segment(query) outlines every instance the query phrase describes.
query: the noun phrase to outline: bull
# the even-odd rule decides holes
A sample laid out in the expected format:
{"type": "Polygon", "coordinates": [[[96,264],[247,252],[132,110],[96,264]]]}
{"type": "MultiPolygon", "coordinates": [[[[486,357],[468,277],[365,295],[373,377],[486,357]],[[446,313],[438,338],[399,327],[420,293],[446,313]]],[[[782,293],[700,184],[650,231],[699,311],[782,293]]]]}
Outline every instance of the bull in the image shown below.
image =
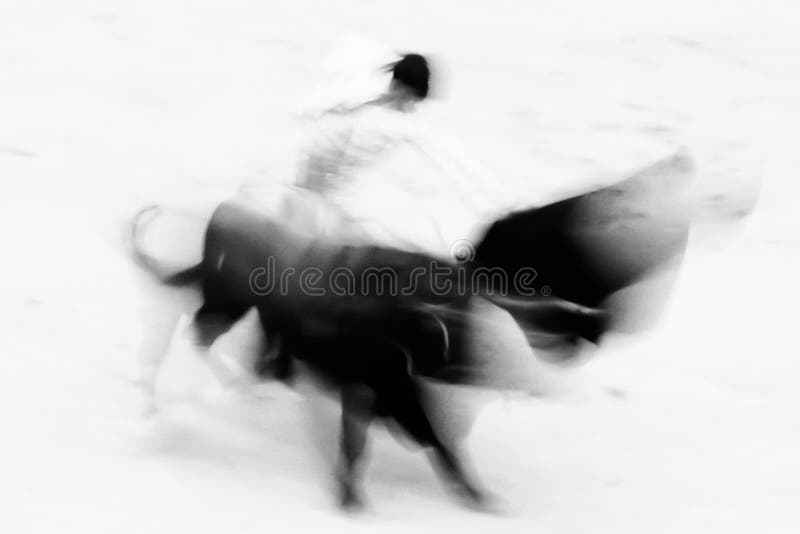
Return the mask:
{"type": "MultiPolygon", "coordinates": [[[[419,382],[423,377],[468,384],[473,363],[465,346],[465,314],[471,299],[484,298],[507,310],[525,332],[555,334],[571,343],[580,338],[596,343],[613,324],[619,310],[606,305],[612,295],[632,285],[682,252],[688,233],[688,218],[679,210],[669,210],[662,194],[681,185],[689,167],[680,154],[617,184],[539,208],[513,213],[491,225],[468,262],[457,263],[389,247],[345,245],[324,239],[304,237],[243,201],[226,201],[216,208],[206,230],[202,260],[197,266],[159,278],[165,285],[197,287],[203,301],[191,322],[198,345],[206,349],[252,308],[256,310],[267,338],[275,346],[275,356],[257,361],[258,373],[290,381],[296,361],[301,361],[339,389],[342,410],[340,456],[337,478],[341,506],[351,507],[359,505],[358,474],[369,422],[377,416],[392,421],[419,445],[432,451],[433,465],[467,502],[481,506],[487,502],[486,493],[466,471],[460,454],[437,435],[423,404],[419,382]],[[521,269],[535,267],[538,286],[524,295],[516,288],[498,290],[495,278],[473,276],[480,268],[495,268],[510,278],[521,269]],[[334,282],[333,273],[346,273],[355,286],[343,288],[334,282]],[[389,272],[393,287],[382,286],[380,278],[367,276],[377,270],[389,272]],[[280,281],[263,279],[269,272],[279,275],[280,281]],[[286,281],[286,273],[297,276],[286,281]]],[[[139,246],[133,246],[137,261],[154,273],[160,270],[139,246]]],[[[142,225],[134,224],[134,245],[142,225]]]]}

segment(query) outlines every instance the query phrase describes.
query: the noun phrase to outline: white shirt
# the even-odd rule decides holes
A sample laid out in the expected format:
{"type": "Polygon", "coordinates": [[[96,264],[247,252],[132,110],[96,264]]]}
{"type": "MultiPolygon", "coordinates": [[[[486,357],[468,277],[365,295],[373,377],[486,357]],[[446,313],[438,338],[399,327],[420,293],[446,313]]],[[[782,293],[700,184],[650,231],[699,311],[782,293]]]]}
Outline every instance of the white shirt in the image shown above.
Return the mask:
{"type": "Polygon", "coordinates": [[[416,113],[404,112],[381,105],[367,104],[352,110],[327,112],[314,123],[296,182],[301,188],[318,193],[326,199],[353,225],[361,229],[372,240],[380,244],[428,252],[438,256],[450,256],[450,246],[457,241],[474,238],[475,229],[503,208],[504,202],[499,199],[491,180],[469,163],[447,138],[426,126],[416,113]]]}

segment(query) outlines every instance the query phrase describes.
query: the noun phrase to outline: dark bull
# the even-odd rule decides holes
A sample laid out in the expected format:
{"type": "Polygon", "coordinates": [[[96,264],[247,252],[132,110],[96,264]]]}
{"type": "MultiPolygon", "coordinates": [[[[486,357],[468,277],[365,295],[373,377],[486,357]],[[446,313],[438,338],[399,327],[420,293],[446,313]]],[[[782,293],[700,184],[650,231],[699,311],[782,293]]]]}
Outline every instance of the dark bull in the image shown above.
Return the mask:
{"type": "MultiPolygon", "coordinates": [[[[434,464],[459,493],[475,504],[484,503],[484,494],[465,472],[458,454],[438,437],[426,413],[417,381],[423,377],[469,383],[471,363],[464,345],[464,312],[470,299],[478,294],[509,311],[523,329],[558,334],[566,339],[583,338],[596,342],[614,321],[604,304],[610,295],[638,281],[683,250],[689,226],[684,214],[668,210],[663,191],[676,189],[675,177],[687,170],[683,159],[676,156],[616,185],[533,210],[513,214],[495,223],[480,243],[473,263],[453,264],[419,254],[382,247],[343,246],[323,239],[307,239],[241,202],[225,202],[217,208],[207,229],[202,262],[193,268],[162,278],[169,285],[200,284],[203,301],[192,322],[200,345],[208,347],[248,311],[255,307],[269,342],[276,346],[278,356],[258,362],[260,374],[290,378],[295,360],[301,360],[339,388],[342,408],[341,462],[338,476],[341,504],[348,506],[359,503],[356,489],[358,464],[364,448],[369,421],[376,417],[388,418],[421,446],[431,449],[434,464]],[[521,269],[533,267],[537,272],[538,296],[498,292],[492,277],[469,276],[484,266],[502,270],[510,279],[521,269]],[[344,287],[333,283],[332,273],[344,273],[355,285],[344,287]],[[377,268],[393,277],[389,288],[376,277],[367,276],[377,268]],[[277,283],[260,279],[268,269],[277,276],[277,283]],[[302,279],[310,271],[314,280],[302,279]],[[543,298],[545,284],[550,294],[543,298]]],[[[139,261],[154,271],[152,259],[137,251],[139,261]]]]}

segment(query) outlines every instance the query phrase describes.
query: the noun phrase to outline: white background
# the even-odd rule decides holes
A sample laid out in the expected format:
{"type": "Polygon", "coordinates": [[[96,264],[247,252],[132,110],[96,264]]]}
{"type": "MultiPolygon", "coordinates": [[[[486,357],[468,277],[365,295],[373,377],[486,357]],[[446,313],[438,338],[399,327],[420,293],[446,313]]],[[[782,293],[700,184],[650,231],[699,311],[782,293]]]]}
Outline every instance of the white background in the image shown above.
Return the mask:
{"type": "Polygon", "coordinates": [[[0,4],[0,209],[2,354],[0,358],[0,532],[396,532],[798,532],[800,369],[796,339],[800,241],[797,130],[800,60],[798,8],[790,1],[678,2],[344,1],[21,1],[0,4]],[[377,431],[366,485],[371,505],[363,517],[344,517],[332,504],[329,476],[335,430],[335,408],[274,386],[258,399],[217,390],[190,355],[178,355],[167,381],[174,402],[154,417],[143,417],[141,397],[133,384],[139,338],[138,290],[121,238],[126,219],[141,203],[162,199],[221,198],[243,183],[282,179],[292,166],[298,96],[313,84],[329,48],[349,34],[369,35],[396,48],[432,54],[441,61],[444,95],[430,111],[509,189],[533,204],[611,181],[687,145],[697,162],[698,220],[674,295],[658,329],[635,339],[613,338],[584,366],[561,371],[538,364],[530,389],[537,396],[492,397],[480,413],[467,444],[483,480],[506,501],[507,513],[492,517],[464,510],[446,496],[420,453],[407,451],[377,431]]]}

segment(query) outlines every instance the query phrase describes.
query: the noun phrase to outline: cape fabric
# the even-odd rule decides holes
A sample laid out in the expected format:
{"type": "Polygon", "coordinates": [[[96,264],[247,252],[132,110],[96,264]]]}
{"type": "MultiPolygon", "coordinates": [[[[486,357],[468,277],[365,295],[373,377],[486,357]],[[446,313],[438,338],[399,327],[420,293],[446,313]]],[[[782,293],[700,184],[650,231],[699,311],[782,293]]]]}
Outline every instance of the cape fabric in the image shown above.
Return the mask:
{"type": "Polygon", "coordinates": [[[510,214],[491,225],[476,249],[476,262],[482,266],[502,268],[508,274],[523,268],[533,268],[537,273],[533,286],[537,295],[548,294],[586,306],[598,307],[612,294],[640,281],[683,254],[689,233],[690,211],[683,201],[683,192],[692,175],[692,165],[687,155],[679,153],[649,167],[616,184],[540,207],[510,214]]]}

